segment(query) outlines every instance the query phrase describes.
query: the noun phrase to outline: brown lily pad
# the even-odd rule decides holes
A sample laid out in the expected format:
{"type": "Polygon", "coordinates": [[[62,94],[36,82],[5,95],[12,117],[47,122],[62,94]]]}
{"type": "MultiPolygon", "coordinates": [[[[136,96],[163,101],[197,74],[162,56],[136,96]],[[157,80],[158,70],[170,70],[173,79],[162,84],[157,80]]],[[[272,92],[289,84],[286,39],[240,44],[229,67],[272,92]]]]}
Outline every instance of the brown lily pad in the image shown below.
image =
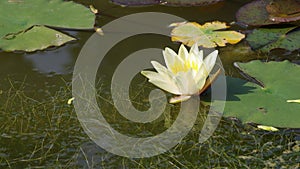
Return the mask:
{"type": "Polygon", "coordinates": [[[296,21],[300,19],[300,1],[298,0],[273,0],[273,1],[269,3],[266,7],[267,12],[268,10],[269,15],[269,19],[273,21],[280,22],[287,22],[296,21]]]}
{"type": "Polygon", "coordinates": [[[300,19],[300,1],[298,0],[257,0],[247,4],[239,9],[236,15],[237,21],[242,24],[245,25],[257,26],[274,24],[286,22],[296,21],[300,19]]]}

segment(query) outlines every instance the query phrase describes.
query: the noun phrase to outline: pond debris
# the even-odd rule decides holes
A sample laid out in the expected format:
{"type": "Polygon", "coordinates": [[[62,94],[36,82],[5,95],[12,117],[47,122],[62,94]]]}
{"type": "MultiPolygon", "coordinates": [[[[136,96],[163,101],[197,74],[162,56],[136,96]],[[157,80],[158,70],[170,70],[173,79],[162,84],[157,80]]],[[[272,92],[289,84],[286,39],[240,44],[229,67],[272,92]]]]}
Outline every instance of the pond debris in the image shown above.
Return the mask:
{"type": "Polygon", "coordinates": [[[97,33],[102,36],[104,35],[104,33],[102,29],[102,28],[95,27],[94,30],[95,28],[96,33],[97,33]]]}
{"type": "Polygon", "coordinates": [[[278,131],[280,130],[276,128],[271,126],[258,125],[257,128],[268,131],[278,131]]]}
{"type": "Polygon", "coordinates": [[[22,0],[8,0],[9,3],[21,3],[25,1],[22,0]]]}
{"type": "Polygon", "coordinates": [[[75,98],[73,97],[69,99],[68,98],[67,104],[70,105],[71,105],[75,98]]]}
{"type": "Polygon", "coordinates": [[[97,14],[99,12],[98,9],[97,9],[92,5],[89,6],[89,7],[91,11],[95,14],[97,14]]]}
{"type": "Polygon", "coordinates": [[[298,100],[287,100],[288,103],[300,103],[300,99],[296,99],[298,100]]]}

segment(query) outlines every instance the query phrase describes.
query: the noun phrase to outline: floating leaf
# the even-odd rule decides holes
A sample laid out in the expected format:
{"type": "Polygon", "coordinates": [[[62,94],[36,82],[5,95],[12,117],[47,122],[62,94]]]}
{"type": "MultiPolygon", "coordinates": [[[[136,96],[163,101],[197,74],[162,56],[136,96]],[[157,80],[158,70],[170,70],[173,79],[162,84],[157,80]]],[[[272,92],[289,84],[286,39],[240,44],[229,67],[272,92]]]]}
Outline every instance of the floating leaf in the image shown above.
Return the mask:
{"type": "Polygon", "coordinates": [[[236,15],[237,21],[242,24],[247,25],[251,25],[255,26],[266,25],[275,24],[283,22],[288,22],[295,21],[300,19],[300,4],[299,0],[257,0],[252,2],[245,5],[239,9],[236,15]]]}
{"type": "Polygon", "coordinates": [[[269,15],[269,19],[273,21],[280,22],[285,22],[296,21],[300,19],[300,1],[298,0],[272,0],[268,5],[267,3],[266,10],[268,11],[269,15]]]}
{"type": "Polygon", "coordinates": [[[1,48],[6,51],[11,51],[20,50],[28,52],[45,49],[51,46],[60,46],[67,42],[74,40],[76,39],[55,30],[42,26],[35,26],[29,30],[25,32],[22,32],[16,35],[10,39],[8,40],[1,40],[0,43],[1,48]]]}
{"type": "Polygon", "coordinates": [[[297,27],[291,27],[287,28],[271,28],[273,29],[263,28],[255,29],[253,32],[248,35],[246,39],[254,50],[259,50],[263,52],[268,52],[273,49],[278,48],[282,48],[291,51],[296,50],[300,48],[300,30],[298,29],[294,29],[297,27]]]}
{"type": "Polygon", "coordinates": [[[266,6],[273,0],[257,0],[247,4],[240,8],[236,14],[237,21],[245,25],[252,25],[256,26],[273,24],[278,22],[273,21],[269,19],[269,14],[267,10],[266,11],[266,6]]]}
{"type": "Polygon", "coordinates": [[[277,128],[270,126],[258,125],[257,128],[262,129],[268,131],[279,131],[277,128]]]}
{"type": "MultiPolygon", "coordinates": [[[[54,27],[73,29],[92,29],[94,25],[95,16],[90,10],[90,9],[83,6],[70,1],[56,0],[24,0],[12,1],[2,0],[0,3],[0,9],[1,13],[0,18],[0,43],[4,46],[0,46],[1,49],[10,42],[11,37],[18,36],[20,33],[23,34],[29,33],[31,31],[26,31],[34,26],[39,25],[44,25],[54,27]]],[[[31,34],[31,40],[38,38],[35,34],[31,34]]],[[[24,45],[28,42],[23,41],[24,45]]],[[[28,46],[28,48],[34,48],[29,46],[28,46]]],[[[49,43],[48,46],[52,46],[49,43]]],[[[21,49],[15,49],[18,50],[23,50],[21,49]]]]}
{"type": "MultiPolygon", "coordinates": [[[[231,117],[236,117],[246,123],[251,122],[269,126],[293,128],[300,128],[300,105],[285,102],[291,98],[299,98],[300,94],[299,86],[300,82],[299,73],[300,75],[300,66],[287,61],[279,62],[272,62],[264,63],[258,60],[247,63],[241,63],[235,64],[249,77],[253,77],[251,81],[256,81],[263,86],[250,82],[235,78],[227,78],[227,99],[224,112],[224,116],[231,117]]],[[[216,99],[216,103],[221,102],[216,99]]]]}
{"type": "Polygon", "coordinates": [[[235,44],[245,37],[245,35],[235,31],[221,31],[222,29],[226,29],[230,27],[225,25],[227,24],[222,22],[216,21],[212,22],[206,23],[203,25],[199,25],[199,24],[195,22],[190,22],[176,23],[169,25],[171,26],[175,26],[171,33],[172,39],[172,41],[178,41],[191,47],[194,43],[198,43],[199,46],[202,46],[206,48],[212,48],[218,46],[224,46],[227,44],[225,43],[235,44]]]}
{"type": "Polygon", "coordinates": [[[176,6],[202,6],[217,3],[215,2],[224,1],[222,0],[110,0],[113,2],[120,5],[131,6],[136,6],[153,5],[158,4],[176,6]]]}

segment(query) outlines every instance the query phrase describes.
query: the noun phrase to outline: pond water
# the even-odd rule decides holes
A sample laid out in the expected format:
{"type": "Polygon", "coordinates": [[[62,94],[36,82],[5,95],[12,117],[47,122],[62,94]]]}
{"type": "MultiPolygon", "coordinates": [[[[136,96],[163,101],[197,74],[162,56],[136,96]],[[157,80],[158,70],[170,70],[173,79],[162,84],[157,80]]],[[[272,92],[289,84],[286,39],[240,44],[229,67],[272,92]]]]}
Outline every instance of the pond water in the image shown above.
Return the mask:
{"type": "MultiPolygon", "coordinates": [[[[300,131],[295,129],[283,129],[275,133],[258,130],[250,124],[243,124],[236,119],[223,118],[212,137],[204,143],[197,144],[198,135],[206,115],[206,107],[202,110],[193,129],[182,142],[166,153],[151,158],[131,159],[117,156],[105,151],[98,146],[86,135],[77,119],[73,106],[66,103],[72,97],[71,88],[72,73],[76,60],[83,45],[94,32],[90,31],[79,31],[61,30],[79,39],[60,47],[32,53],[14,53],[0,52],[0,138],[0,168],[152,168],[250,168],[277,167],[298,168],[300,161],[300,131]]],[[[103,66],[97,75],[98,103],[102,107],[104,115],[114,128],[125,134],[140,137],[151,136],[162,132],[167,129],[177,116],[178,106],[167,105],[172,111],[154,122],[145,125],[137,124],[124,120],[113,107],[111,101],[109,84],[114,69],[126,55],[143,48],[163,48],[167,46],[177,50],[179,44],[174,43],[167,37],[150,34],[131,37],[124,40],[111,50],[105,58],[103,66]]],[[[162,12],[176,15],[190,21],[201,23],[217,20],[229,23],[235,20],[235,12],[243,5],[250,1],[236,0],[229,0],[205,7],[175,7],[161,6],[139,7],[121,7],[105,1],[93,1],[75,0],[87,6],[92,3],[100,12],[95,24],[100,27],[116,19],[126,15],[141,12],[162,12]]],[[[239,61],[244,62],[255,59],[268,60],[288,60],[300,64],[299,52],[288,53],[281,50],[277,50],[267,54],[251,52],[246,43],[242,42],[237,45],[220,48],[220,57],[226,71],[226,75],[241,77],[240,73],[233,67],[233,63],[239,61]]],[[[153,87],[144,80],[141,76],[137,76],[130,90],[134,106],[141,110],[146,110],[149,106],[146,98],[153,87]]],[[[111,35],[117,32],[103,32],[111,35]]],[[[232,29],[242,29],[233,25],[232,29]]]]}

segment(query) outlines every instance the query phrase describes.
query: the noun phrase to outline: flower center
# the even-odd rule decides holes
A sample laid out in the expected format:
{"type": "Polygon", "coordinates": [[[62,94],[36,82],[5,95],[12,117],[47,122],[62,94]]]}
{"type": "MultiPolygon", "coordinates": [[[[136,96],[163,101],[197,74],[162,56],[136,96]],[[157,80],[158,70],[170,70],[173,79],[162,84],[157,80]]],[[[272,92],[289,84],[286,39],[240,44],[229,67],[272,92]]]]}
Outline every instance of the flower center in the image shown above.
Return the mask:
{"type": "Polygon", "coordinates": [[[177,74],[179,72],[186,72],[190,70],[191,69],[195,70],[193,71],[198,71],[199,66],[198,65],[195,61],[185,61],[184,64],[175,64],[171,67],[171,71],[175,74],[177,74]]]}

